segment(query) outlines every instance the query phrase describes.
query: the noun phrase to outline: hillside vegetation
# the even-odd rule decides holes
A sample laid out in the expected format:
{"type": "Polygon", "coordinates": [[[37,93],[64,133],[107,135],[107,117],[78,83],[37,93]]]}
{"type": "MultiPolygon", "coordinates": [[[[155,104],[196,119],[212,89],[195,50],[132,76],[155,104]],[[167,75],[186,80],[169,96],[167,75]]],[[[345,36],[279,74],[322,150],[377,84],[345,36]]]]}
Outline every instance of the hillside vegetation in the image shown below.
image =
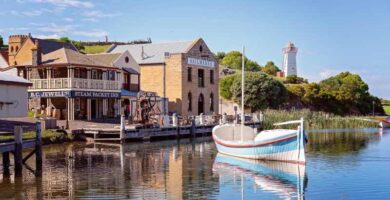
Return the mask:
{"type": "Polygon", "coordinates": [[[84,46],[84,50],[83,51],[88,54],[92,54],[103,53],[112,45],[95,45],[91,46],[84,46]]]}

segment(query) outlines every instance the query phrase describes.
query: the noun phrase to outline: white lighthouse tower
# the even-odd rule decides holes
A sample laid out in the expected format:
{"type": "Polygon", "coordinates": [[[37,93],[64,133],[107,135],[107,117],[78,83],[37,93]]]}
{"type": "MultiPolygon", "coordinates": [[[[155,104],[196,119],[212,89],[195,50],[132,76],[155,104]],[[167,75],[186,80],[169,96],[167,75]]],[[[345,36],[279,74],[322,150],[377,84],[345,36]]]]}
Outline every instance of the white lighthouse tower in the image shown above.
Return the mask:
{"type": "Polygon", "coordinates": [[[298,50],[292,42],[289,42],[286,47],[282,49],[284,54],[283,65],[284,78],[285,77],[287,77],[289,75],[297,75],[297,70],[296,57],[298,50]]]}

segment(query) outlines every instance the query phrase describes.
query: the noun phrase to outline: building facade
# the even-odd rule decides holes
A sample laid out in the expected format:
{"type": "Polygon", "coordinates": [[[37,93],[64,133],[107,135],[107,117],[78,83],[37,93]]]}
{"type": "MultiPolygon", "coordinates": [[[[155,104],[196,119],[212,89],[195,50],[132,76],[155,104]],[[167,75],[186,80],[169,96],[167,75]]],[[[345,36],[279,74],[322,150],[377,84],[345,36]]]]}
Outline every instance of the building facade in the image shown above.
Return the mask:
{"type": "Polygon", "coordinates": [[[133,65],[131,56],[127,51],[119,54],[90,55],[82,54],[71,44],[59,42],[51,40],[45,40],[31,37],[31,35],[14,35],[9,37],[9,62],[11,69],[16,67],[18,75],[31,81],[34,84],[28,89],[29,103],[29,109],[42,110],[48,116],[56,117],[57,119],[80,120],[90,120],[94,119],[116,117],[120,114],[121,104],[122,104],[121,95],[123,83],[123,68],[130,67],[134,67],[137,73],[137,66],[133,65]]]}
{"type": "Polygon", "coordinates": [[[27,114],[27,107],[28,103],[27,92],[27,88],[32,85],[30,82],[20,77],[4,73],[5,72],[0,72],[0,118],[15,117],[25,117],[27,114]]]}
{"type": "Polygon", "coordinates": [[[168,108],[169,113],[177,113],[183,115],[198,115],[201,113],[208,115],[218,113],[218,83],[219,75],[218,62],[214,55],[203,40],[200,38],[192,41],[155,44],[115,45],[107,51],[113,53],[129,51],[140,66],[140,72],[141,76],[140,80],[141,90],[155,92],[160,96],[169,98],[168,108]]]}
{"type": "Polygon", "coordinates": [[[297,75],[297,65],[296,58],[298,50],[292,42],[289,42],[285,48],[283,48],[283,52],[284,56],[283,61],[283,75],[286,77],[290,75],[297,75]]]}

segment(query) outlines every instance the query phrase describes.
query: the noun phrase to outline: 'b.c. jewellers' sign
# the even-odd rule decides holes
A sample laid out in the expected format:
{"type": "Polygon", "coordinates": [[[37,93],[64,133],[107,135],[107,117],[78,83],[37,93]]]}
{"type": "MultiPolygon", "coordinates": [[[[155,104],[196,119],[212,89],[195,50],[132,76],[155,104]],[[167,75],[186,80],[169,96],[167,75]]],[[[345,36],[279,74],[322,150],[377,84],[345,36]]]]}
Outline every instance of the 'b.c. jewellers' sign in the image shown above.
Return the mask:
{"type": "Polygon", "coordinates": [[[196,65],[200,66],[209,67],[213,68],[215,66],[215,62],[213,61],[205,60],[203,59],[191,58],[189,56],[188,61],[187,63],[192,65],[196,65]]]}
{"type": "Polygon", "coordinates": [[[119,98],[121,97],[119,92],[103,92],[83,91],[46,91],[44,92],[29,92],[29,97],[32,98],[38,98],[59,97],[82,97],[101,98],[119,98]]]}
{"type": "Polygon", "coordinates": [[[36,97],[40,98],[55,97],[71,97],[71,92],[69,91],[50,91],[46,92],[28,92],[30,98],[38,98],[36,97]]]}

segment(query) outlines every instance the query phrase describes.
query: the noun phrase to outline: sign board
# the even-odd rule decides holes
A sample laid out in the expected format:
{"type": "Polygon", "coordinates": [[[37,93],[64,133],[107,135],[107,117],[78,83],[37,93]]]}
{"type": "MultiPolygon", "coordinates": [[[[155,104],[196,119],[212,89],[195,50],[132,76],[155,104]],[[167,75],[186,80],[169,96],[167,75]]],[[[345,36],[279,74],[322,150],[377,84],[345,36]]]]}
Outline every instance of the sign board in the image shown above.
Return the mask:
{"type": "Polygon", "coordinates": [[[69,97],[67,98],[82,97],[101,98],[121,98],[120,92],[104,92],[84,91],[44,91],[42,92],[28,92],[29,98],[41,98],[60,97],[69,97]]]}
{"type": "Polygon", "coordinates": [[[101,98],[119,98],[121,97],[119,92],[102,92],[84,91],[72,91],[72,97],[84,97],[101,98]]]}
{"type": "Polygon", "coordinates": [[[56,97],[69,97],[71,96],[71,92],[69,91],[47,91],[45,92],[28,92],[29,98],[39,98],[56,97]]]}
{"type": "Polygon", "coordinates": [[[215,67],[215,63],[216,62],[207,60],[194,58],[189,57],[187,61],[188,64],[194,65],[208,67],[213,68],[215,67]]]}

